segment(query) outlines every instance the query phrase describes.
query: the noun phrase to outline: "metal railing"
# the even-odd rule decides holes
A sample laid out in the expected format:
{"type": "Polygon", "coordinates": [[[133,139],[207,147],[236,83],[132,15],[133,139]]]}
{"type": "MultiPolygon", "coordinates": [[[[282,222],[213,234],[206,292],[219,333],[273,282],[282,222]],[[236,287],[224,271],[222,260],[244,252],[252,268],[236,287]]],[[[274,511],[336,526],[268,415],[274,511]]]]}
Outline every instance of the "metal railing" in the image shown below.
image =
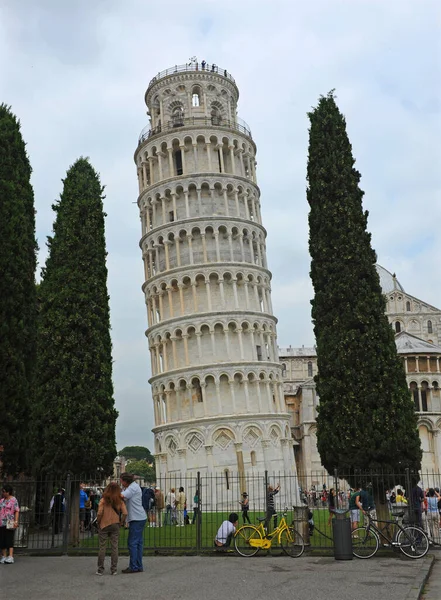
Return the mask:
{"type": "Polygon", "coordinates": [[[235,80],[231,74],[225,69],[213,63],[209,64],[203,61],[202,63],[194,62],[183,65],[176,65],[160,72],[150,80],[148,88],[149,88],[159,80],[167,76],[183,72],[193,71],[209,72],[218,74],[226,78],[235,84],[235,80]]]}
{"type": "Polygon", "coordinates": [[[210,126],[229,128],[240,132],[252,139],[251,130],[246,122],[239,118],[235,120],[227,120],[220,117],[176,117],[152,129],[148,124],[140,133],[138,141],[138,147],[146,140],[161,133],[182,127],[195,126],[199,127],[210,126]]]}
{"type": "MultiPolygon", "coordinates": [[[[355,480],[375,490],[379,490],[384,505],[391,510],[385,491],[401,487],[410,503],[412,483],[408,475],[396,474],[349,473],[335,472],[333,477],[323,471],[298,477],[282,473],[274,474],[268,472],[239,474],[230,472],[189,476],[173,475],[158,478],[151,484],[160,489],[161,501],[146,516],[144,543],[146,553],[197,552],[201,553],[213,551],[213,541],[220,524],[233,512],[238,513],[240,526],[248,518],[254,524],[267,512],[267,487],[280,485],[280,491],[275,497],[275,508],[279,513],[288,507],[288,523],[293,522],[310,548],[330,551],[333,547],[333,530],[329,499],[330,489],[336,490],[334,505],[337,510],[348,509],[350,488],[355,480]],[[171,504],[171,489],[176,496],[182,486],[187,503],[179,508],[171,504]],[[241,502],[244,492],[248,493],[249,509],[243,516],[241,502]]],[[[67,476],[59,479],[7,481],[12,485],[21,509],[18,528],[15,533],[15,547],[30,554],[96,554],[98,549],[98,533],[94,524],[98,503],[106,483],[95,478],[67,476]],[[83,483],[89,501],[83,511],[79,509],[79,483],[83,483]]],[[[423,488],[440,487],[441,473],[420,473],[423,488]]],[[[120,555],[127,554],[127,530],[121,528],[119,549],[120,555]]],[[[441,544],[441,535],[437,535],[434,544],[441,544]]]]}

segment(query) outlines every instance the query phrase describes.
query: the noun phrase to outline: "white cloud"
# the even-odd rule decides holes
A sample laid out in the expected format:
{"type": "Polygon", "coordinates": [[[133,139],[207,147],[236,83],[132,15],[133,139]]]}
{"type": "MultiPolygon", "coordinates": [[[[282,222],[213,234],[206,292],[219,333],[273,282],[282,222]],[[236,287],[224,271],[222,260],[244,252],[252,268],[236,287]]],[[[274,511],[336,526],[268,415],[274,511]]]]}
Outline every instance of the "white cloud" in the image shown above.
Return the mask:
{"type": "Polygon", "coordinates": [[[185,6],[174,0],[165,0],[156,6],[142,0],[61,3],[55,0],[4,0],[0,9],[0,100],[10,104],[21,120],[32,164],[41,259],[45,258],[45,238],[51,231],[53,216],[50,204],[58,197],[67,168],[80,155],[89,156],[106,187],[107,235],[116,404],[120,414],[117,427],[119,447],[130,442],[151,444],[152,408],[148,379],[150,372],[148,344],[143,334],[148,324],[141,287],[143,270],[139,246],[140,227],[136,204],[137,186],[133,155],[140,130],[148,123],[143,98],[148,82],[158,71],[197,55],[232,71],[240,88],[239,115],[249,123],[258,147],[258,178],[262,193],[264,223],[268,231],[268,260],[273,272],[273,302],[279,321],[279,344],[311,345],[310,301],[306,175],[308,135],[307,113],[321,95],[335,87],[339,105],[346,118],[357,166],[361,173],[373,242],[380,263],[397,275],[407,292],[441,306],[441,278],[437,275],[441,246],[439,224],[441,215],[440,146],[441,131],[439,82],[441,73],[438,1],[428,0],[422,5],[411,0],[385,2],[381,0],[317,0],[310,2],[248,0],[219,2],[197,0],[185,6]]]}

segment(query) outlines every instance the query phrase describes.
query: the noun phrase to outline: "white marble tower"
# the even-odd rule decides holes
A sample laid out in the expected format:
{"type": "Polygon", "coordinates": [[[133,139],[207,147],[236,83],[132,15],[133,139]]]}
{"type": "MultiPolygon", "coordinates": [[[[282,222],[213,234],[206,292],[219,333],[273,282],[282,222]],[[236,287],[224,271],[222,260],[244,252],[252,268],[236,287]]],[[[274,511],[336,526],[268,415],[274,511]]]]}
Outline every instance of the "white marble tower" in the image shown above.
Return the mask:
{"type": "Polygon", "coordinates": [[[158,477],[181,474],[232,472],[245,477],[250,473],[296,473],[289,417],[285,410],[276,342],[276,319],[272,313],[270,281],[265,244],[266,232],[261,221],[260,192],[256,180],[256,147],[247,124],[237,117],[238,88],[231,74],[218,66],[195,63],[165,70],[151,80],[144,96],[151,124],[141,133],[135,155],[139,184],[138,202],[142,225],[141,246],[145,272],[144,292],[148,319],[147,335],[151,354],[156,468],[158,477]]]}

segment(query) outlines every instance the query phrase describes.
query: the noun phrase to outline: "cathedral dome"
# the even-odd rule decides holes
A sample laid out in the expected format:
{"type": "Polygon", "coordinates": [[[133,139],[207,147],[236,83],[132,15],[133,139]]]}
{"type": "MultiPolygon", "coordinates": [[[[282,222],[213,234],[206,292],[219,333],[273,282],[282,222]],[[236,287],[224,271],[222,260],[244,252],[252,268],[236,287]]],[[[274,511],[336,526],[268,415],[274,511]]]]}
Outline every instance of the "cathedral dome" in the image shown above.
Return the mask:
{"type": "Polygon", "coordinates": [[[399,291],[404,292],[404,288],[402,286],[396,278],[395,274],[392,274],[384,268],[377,263],[376,268],[380,278],[380,283],[383,293],[387,294],[396,290],[399,291]]]}

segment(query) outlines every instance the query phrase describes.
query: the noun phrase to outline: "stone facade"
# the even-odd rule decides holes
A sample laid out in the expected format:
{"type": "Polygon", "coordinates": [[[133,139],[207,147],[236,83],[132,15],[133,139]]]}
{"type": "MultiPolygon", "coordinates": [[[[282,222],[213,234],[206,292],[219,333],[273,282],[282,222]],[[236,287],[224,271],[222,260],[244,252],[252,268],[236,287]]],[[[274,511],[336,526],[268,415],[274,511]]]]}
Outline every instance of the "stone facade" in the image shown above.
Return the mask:
{"type": "MultiPolygon", "coordinates": [[[[409,388],[413,396],[418,417],[418,425],[423,451],[422,472],[441,473],[441,398],[440,394],[441,374],[441,310],[434,307],[406,293],[396,277],[377,264],[381,285],[387,300],[386,314],[396,333],[396,342],[398,354],[403,357],[409,388]]],[[[294,437],[299,444],[295,449],[298,475],[310,484],[320,485],[326,478],[326,473],[322,466],[317,449],[316,430],[315,420],[317,415],[316,409],[319,401],[315,388],[313,377],[317,372],[317,358],[315,348],[278,348],[284,383],[284,395],[287,408],[291,414],[291,424],[294,437]]]]}
{"type": "Polygon", "coordinates": [[[165,71],[150,81],[145,97],[151,124],[141,133],[135,155],[139,186],[138,206],[140,210],[142,233],[140,244],[144,263],[145,280],[143,285],[148,319],[147,337],[151,354],[156,469],[158,477],[223,472],[246,474],[251,472],[278,471],[294,474],[293,445],[289,416],[284,404],[276,340],[276,319],[272,313],[270,281],[265,245],[266,233],[261,221],[260,192],[256,180],[256,148],[249,127],[237,117],[238,89],[231,75],[223,69],[192,64],[165,71]]]}

